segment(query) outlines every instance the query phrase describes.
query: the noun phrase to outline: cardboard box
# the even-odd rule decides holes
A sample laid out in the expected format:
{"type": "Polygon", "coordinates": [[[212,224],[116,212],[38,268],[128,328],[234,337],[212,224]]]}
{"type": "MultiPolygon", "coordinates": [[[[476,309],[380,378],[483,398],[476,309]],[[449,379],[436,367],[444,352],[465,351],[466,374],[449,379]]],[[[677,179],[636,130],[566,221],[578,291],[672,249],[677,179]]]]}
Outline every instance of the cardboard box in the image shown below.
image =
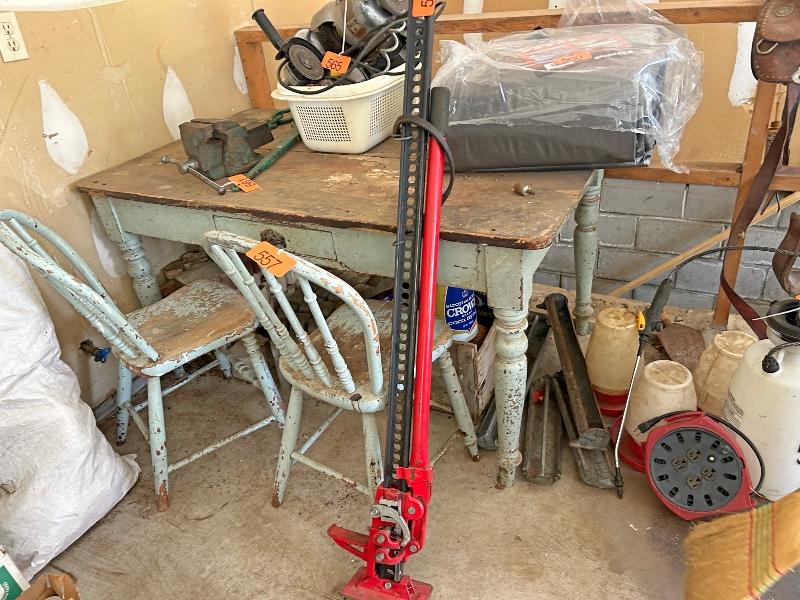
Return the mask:
{"type": "Polygon", "coordinates": [[[27,581],[6,552],[0,547],[0,600],[16,600],[21,597],[22,593],[30,587],[27,581]]]}
{"type": "Polygon", "coordinates": [[[66,575],[44,574],[36,579],[29,589],[19,596],[18,600],[45,600],[58,598],[64,600],[81,600],[71,576],[66,575]]]}
{"type": "MultiPolygon", "coordinates": [[[[491,399],[494,391],[494,369],[496,329],[494,325],[489,328],[483,325],[478,326],[479,333],[474,340],[467,342],[453,342],[450,352],[461,383],[466,402],[474,423],[480,421],[480,415],[491,399]]],[[[438,369],[434,369],[434,390],[441,390],[437,397],[446,398],[446,395],[442,395],[444,389],[438,369]]],[[[437,403],[432,394],[432,406],[446,412],[452,412],[449,405],[442,405],[437,403]]]]}

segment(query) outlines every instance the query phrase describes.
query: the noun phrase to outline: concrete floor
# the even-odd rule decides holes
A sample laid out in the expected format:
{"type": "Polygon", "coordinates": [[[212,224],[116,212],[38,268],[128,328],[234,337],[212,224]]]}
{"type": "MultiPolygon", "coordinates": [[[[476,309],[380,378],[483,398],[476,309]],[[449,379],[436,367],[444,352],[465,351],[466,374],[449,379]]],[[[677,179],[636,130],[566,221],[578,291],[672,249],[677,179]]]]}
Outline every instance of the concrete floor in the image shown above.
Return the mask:
{"type": "MultiPolygon", "coordinates": [[[[368,523],[369,499],[301,465],[295,466],[285,504],[277,510],[269,504],[280,432],[272,425],[172,474],[170,511],[156,512],[149,459],[144,441],[134,429],[124,450],[138,455],[143,472],[137,485],[111,513],[53,562],[52,567],[74,575],[84,600],[196,600],[200,598],[242,598],[262,600],[339,599],[339,590],[360,564],[331,542],[324,532],[334,522],[363,531],[368,523]]],[[[680,599],[682,584],[681,542],[689,526],[668,512],[652,495],[642,475],[627,471],[625,500],[618,500],[613,490],[602,491],[580,483],[568,453],[563,478],[551,487],[533,486],[520,475],[513,489],[496,490],[494,453],[484,451],[480,463],[471,463],[462,445],[455,444],[437,465],[428,542],[422,554],[408,564],[408,574],[434,585],[436,599],[607,599],[680,599]]],[[[262,417],[262,397],[249,385],[210,374],[166,399],[171,460],[262,417]]],[[[340,418],[310,453],[355,476],[364,473],[360,423],[351,413],[340,418]]],[[[435,412],[432,419],[432,448],[444,442],[456,427],[451,416],[435,412]]],[[[310,433],[329,411],[328,406],[307,402],[304,433],[310,433]]]]}
{"type": "MultiPolygon", "coordinates": [[[[76,577],[83,600],[185,600],[240,598],[250,600],[340,600],[339,590],[361,564],[331,542],[325,532],[333,522],[366,532],[370,500],[340,483],[300,465],[294,466],[285,504],[276,510],[270,502],[280,431],[271,425],[180,470],[171,477],[171,509],[165,513],[156,512],[147,444],[133,427],[124,452],[136,453],[143,472],[137,485],[115,509],[51,564],[50,568],[67,572],[76,577]]],[[[633,600],[682,598],[682,542],[691,526],[661,506],[642,475],[625,468],[625,500],[619,500],[613,490],[598,490],[579,482],[570,451],[565,450],[563,477],[551,487],[531,485],[519,472],[515,487],[501,491],[494,487],[496,469],[494,452],[483,451],[480,463],[472,463],[458,441],[436,466],[427,545],[407,566],[409,575],[434,585],[436,600],[633,600]]],[[[263,397],[252,386],[235,380],[226,382],[215,371],[168,397],[165,403],[171,461],[264,417],[263,397]]],[[[363,449],[359,417],[345,413],[308,454],[363,480],[363,449]]],[[[456,428],[452,416],[432,412],[431,448],[439,448],[456,428]]],[[[800,576],[789,575],[764,600],[797,600],[800,596],[800,576]]],[[[330,412],[330,407],[306,401],[302,435],[309,435],[330,412]]],[[[550,340],[541,367],[543,373],[558,370],[558,360],[550,340]]],[[[708,313],[678,318],[701,330],[708,321],[708,313]]],[[[113,441],[113,422],[102,427],[113,441]]]]}

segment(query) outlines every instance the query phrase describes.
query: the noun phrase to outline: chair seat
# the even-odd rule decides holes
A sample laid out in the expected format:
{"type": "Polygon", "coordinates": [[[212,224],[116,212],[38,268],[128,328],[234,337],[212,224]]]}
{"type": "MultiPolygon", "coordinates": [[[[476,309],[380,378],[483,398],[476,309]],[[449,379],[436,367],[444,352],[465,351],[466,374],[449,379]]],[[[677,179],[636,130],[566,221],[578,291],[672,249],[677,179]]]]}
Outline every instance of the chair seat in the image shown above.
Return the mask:
{"type": "Polygon", "coordinates": [[[151,375],[160,374],[145,368],[168,363],[184,363],[213,349],[207,346],[218,347],[256,328],[256,319],[247,302],[239,292],[219,282],[208,280],[195,280],[160,301],[127,314],[126,318],[153,347],[159,354],[158,361],[152,362],[146,359],[134,360],[117,355],[126,365],[151,375]]]}
{"type": "MultiPolygon", "coordinates": [[[[346,305],[341,306],[335,310],[327,320],[328,326],[351,373],[356,389],[353,393],[346,392],[339,382],[329,356],[326,350],[319,330],[312,332],[309,337],[321,356],[334,382],[334,386],[327,386],[316,378],[310,379],[300,372],[290,368],[282,356],[278,366],[289,383],[298,387],[311,396],[351,410],[361,411],[362,405],[379,403],[378,410],[384,409],[386,402],[386,388],[388,384],[391,340],[393,303],[375,300],[366,300],[375,318],[379,332],[384,384],[384,388],[379,396],[372,392],[366,358],[365,344],[360,322],[351,308],[346,305]]],[[[452,330],[442,321],[437,319],[435,323],[432,361],[437,359],[452,345],[452,330]]]]}

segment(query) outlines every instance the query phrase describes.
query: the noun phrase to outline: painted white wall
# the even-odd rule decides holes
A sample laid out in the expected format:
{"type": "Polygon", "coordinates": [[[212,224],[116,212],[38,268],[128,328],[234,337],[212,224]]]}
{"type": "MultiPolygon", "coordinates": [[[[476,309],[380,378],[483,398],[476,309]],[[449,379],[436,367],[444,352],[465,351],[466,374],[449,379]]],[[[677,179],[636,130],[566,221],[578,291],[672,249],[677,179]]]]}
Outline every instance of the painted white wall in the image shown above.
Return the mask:
{"type": "Polygon", "coordinates": [[[79,9],[121,2],[122,0],[0,0],[0,11],[17,11],[21,12],[34,11],[54,11],[79,9]]]}
{"type": "Polygon", "coordinates": [[[69,109],[55,90],[45,80],[40,80],[39,85],[42,113],[42,133],[48,153],[53,160],[63,169],[73,175],[77,173],[85,160],[88,152],[88,140],[83,125],[76,115],[69,109]]]}
{"type": "Polygon", "coordinates": [[[180,139],[179,125],[184,122],[191,121],[194,117],[194,111],[186,91],[180,79],[172,67],[168,67],[165,79],[163,91],[162,102],[164,120],[174,140],[180,139]]]}
{"type": "Polygon", "coordinates": [[[248,93],[248,88],[244,71],[243,65],[238,47],[239,46],[234,45],[233,70],[233,78],[236,86],[242,94],[247,95],[248,93]]]}
{"type": "Polygon", "coordinates": [[[116,278],[127,274],[127,264],[119,248],[106,234],[97,211],[92,207],[90,216],[92,235],[98,258],[104,270],[111,276],[116,278]]]}
{"type": "Polygon", "coordinates": [[[750,64],[751,47],[756,23],[739,23],[737,34],[737,49],[736,60],[728,89],[728,98],[732,106],[739,106],[752,103],[756,93],[757,81],[753,76],[750,64]]]}

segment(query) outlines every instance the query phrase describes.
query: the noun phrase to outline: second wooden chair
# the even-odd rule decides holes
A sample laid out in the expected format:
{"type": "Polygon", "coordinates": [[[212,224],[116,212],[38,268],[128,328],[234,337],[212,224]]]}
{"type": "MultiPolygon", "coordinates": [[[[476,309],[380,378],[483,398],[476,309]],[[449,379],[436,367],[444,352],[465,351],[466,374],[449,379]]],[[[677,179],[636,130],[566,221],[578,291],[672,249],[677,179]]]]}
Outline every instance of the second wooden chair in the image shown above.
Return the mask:
{"type": "MultiPolygon", "coordinates": [[[[392,304],[388,302],[365,300],[346,282],[302,258],[290,255],[297,263],[290,272],[299,286],[317,329],[308,335],[295,313],[278,278],[266,269],[261,269],[271,295],[298,341],[294,340],[265,293],[238,256],[256,245],[256,241],[224,231],[212,231],[205,234],[209,254],[240,290],[280,353],[279,369],[292,386],[276,472],[273,501],[275,507],[283,503],[292,464],[296,461],[349,484],[371,497],[383,477],[381,449],[375,414],[386,407],[387,391],[384,382],[387,376],[392,313],[392,304]],[[366,457],[366,486],[305,455],[310,446],[330,425],[343,409],[361,413],[366,457]],[[304,394],[335,406],[330,417],[297,449],[304,394]],[[344,303],[326,319],[319,306],[312,284],[338,297],[344,303]]],[[[478,449],[474,429],[462,390],[449,353],[452,342],[452,331],[442,322],[437,322],[432,359],[440,365],[454,415],[470,455],[477,461],[478,449]]]]}

